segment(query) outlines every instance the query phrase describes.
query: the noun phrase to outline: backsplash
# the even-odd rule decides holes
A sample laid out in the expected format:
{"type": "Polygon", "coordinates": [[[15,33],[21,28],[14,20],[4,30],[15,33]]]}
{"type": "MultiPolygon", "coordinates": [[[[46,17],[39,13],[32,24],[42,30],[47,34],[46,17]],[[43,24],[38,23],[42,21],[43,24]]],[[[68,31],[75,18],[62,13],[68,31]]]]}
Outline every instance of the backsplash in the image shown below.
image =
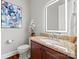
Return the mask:
{"type": "Polygon", "coordinates": [[[57,34],[53,35],[52,33],[52,35],[49,33],[42,33],[39,35],[47,37],[52,37],[53,39],[53,37],[58,39],[70,41],[70,42],[75,43],[77,39],[77,36],[75,35],[65,35],[67,34],[59,35],[55,35],[57,34]]]}

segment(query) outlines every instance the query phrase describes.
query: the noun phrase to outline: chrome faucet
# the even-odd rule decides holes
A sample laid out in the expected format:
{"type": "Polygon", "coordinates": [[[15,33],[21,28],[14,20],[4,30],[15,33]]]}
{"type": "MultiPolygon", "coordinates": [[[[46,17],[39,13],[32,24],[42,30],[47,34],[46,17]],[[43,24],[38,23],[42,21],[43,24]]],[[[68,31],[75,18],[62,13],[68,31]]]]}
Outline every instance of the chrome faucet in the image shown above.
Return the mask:
{"type": "Polygon", "coordinates": [[[49,38],[52,39],[54,38],[54,35],[51,31],[49,34],[49,38]]]}
{"type": "Polygon", "coordinates": [[[57,32],[55,33],[50,32],[49,35],[50,40],[51,39],[56,38],[58,38],[57,35],[61,35],[62,34],[57,32]]]}

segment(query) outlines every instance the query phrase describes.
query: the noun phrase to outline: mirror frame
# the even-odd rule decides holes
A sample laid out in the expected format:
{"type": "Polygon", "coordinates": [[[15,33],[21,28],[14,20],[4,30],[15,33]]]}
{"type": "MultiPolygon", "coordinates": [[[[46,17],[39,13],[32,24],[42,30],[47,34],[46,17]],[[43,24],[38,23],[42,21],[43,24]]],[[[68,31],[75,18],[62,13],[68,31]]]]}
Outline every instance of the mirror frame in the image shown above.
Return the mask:
{"type": "Polygon", "coordinates": [[[46,4],[45,9],[45,32],[67,32],[67,0],[65,0],[65,22],[66,22],[65,26],[65,30],[48,30],[47,27],[47,7],[48,7],[53,4],[59,1],[60,0],[51,0],[46,4]]]}

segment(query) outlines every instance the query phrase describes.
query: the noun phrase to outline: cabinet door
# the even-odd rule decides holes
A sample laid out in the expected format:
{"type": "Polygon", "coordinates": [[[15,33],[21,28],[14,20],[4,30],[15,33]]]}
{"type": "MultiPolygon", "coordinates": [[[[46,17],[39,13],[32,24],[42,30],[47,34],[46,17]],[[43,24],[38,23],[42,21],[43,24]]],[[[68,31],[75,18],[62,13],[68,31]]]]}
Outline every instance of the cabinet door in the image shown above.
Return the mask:
{"type": "Polygon", "coordinates": [[[56,56],[53,54],[45,50],[41,49],[42,55],[41,53],[42,59],[56,59],[56,56]]]}
{"type": "Polygon", "coordinates": [[[72,59],[67,56],[56,51],[52,49],[50,49],[46,47],[42,46],[41,50],[42,54],[42,59],[72,59]]]}
{"type": "Polygon", "coordinates": [[[36,42],[31,41],[31,59],[41,59],[41,55],[40,48],[41,48],[40,44],[34,43],[36,42]]]}

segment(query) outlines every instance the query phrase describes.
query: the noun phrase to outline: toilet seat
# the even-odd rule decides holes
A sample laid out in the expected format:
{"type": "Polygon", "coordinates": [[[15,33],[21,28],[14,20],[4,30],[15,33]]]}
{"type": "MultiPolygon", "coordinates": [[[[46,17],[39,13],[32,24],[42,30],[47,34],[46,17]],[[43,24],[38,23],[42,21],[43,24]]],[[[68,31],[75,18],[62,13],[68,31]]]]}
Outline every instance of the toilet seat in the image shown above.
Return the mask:
{"type": "Polygon", "coordinates": [[[22,45],[17,48],[18,49],[23,49],[21,50],[26,49],[30,48],[30,46],[26,44],[25,44],[26,45],[22,45]]]}
{"type": "Polygon", "coordinates": [[[26,44],[24,45],[20,45],[22,46],[17,47],[17,50],[19,54],[22,54],[26,52],[30,49],[30,46],[26,44]]]}

